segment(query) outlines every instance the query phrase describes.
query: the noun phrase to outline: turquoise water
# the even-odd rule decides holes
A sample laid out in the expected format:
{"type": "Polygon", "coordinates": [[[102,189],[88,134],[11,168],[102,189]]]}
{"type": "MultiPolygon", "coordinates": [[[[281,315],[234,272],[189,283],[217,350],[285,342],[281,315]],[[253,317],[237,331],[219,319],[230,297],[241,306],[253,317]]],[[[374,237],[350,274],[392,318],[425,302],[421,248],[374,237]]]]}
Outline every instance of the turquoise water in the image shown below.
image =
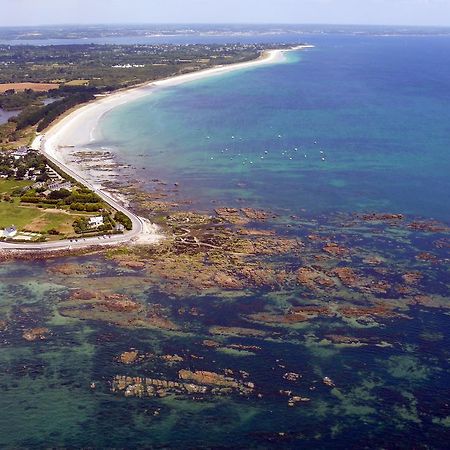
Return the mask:
{"type": "Polygon", "coordinates": [[[313,214],[334,211],[392,211],[449,220],[450,212],[446,206],[450,185],[448,174],[450,166],[450,111],[449,107],[450,75],[449,37],[328,37],[315,42],[316,49],[290,54],[286,63],[235,72],[167,89],[112,111],[101,122],[102,144],[113,146],[123,159],[135,165],[141,179],[161,178],[170,182],[178,182],[184,195],[202,207],[208,208],[212,199],[229,205],[244,197],[250,205],[298,211],[304,208],[313,214]]]}
{"type": "Polygon", "coordinates": [[[114,148],[119,158],[137,168],[129,171],[149,190],[155,189],[154,178],[180,185],[170,198],[193,200],[191,207],[209,211],[218,205],[262,207],[281,213],[274,221],[249,223],[249,228],[272,230],[302,243],[298,253],[249,258],[248,266],[270,262],[269,268],[287,273],[288,282],[278,285],[247,286],[244,290],[199,288],[197,282],[211,264],[220,273],[224,259],[235,261],[236,254],[193,253],[188,272],[171,276],[187,257],[182,251],[158,271],[166,254],[137,248],[140,265],[130,267],[102,254],[42,261],[0,262],[0,448],[286,448],[329,449],[394,448],[445,449],[450,436],[450,399],[448,379],[450,355],[449,248],[448,230],[411,227],[418,216],[449,222],[449,114],[450,70],[449,37],[315,37],[316,49],[290,54],[285,63],[232,73],[163,90],[110,112],[99,125],[104,137],[95,144],[114,148]],[[128,397],[111,389],[116,375],[178,381],[180,369],[243,375],[256,386],[254,394],[192,395],[174,392],[164,397],[128,397]],[[149,326],[133,326],[127,313],[105,308],[107,295],[128,298],[140,306],[140,319],[164,318],[149,326]],[[337,283],[333,288],[318,284],[312,289],[295,281],[298,268],[311,268],[337,283]],[[326,313],[305,321],[270,322],[306,305],[325,309],[326,313]],[[407,214],[402,221],[366,221],[355,218],[354,211],[381,211],[407,214]],[[333,275],[333,270],[352,267],[362,285],[348,286],[333,275]],[[142,357],[129,365],[119,362],[121,353],[136,349],[142,357]],[[323,251],[326,242],[335,242],[344,248],[344,255],[333,256],[323,251]],[[43,338],[28,342],[26,331],[44,327],[43,338]],[[287,401],[292,394],[310,399],[291,407],[287,401]],[[97,301],[73,294],[87,290],[99,296],[97,301]],[[164,356],[177,354],[183,360],[171,363],[164,356]],[[236,333],[236,329],[250,328],[254,334],[236,333]],[[228,334],[214,331],[215,327],[228,327],[228,334]],[[323,377],[330,377],[336,386],[325,385],[323,377]],[[292,371],[299,379],[285,378],[292,371]],[[167,329],[165,319],[176,327],[167,329]]]}

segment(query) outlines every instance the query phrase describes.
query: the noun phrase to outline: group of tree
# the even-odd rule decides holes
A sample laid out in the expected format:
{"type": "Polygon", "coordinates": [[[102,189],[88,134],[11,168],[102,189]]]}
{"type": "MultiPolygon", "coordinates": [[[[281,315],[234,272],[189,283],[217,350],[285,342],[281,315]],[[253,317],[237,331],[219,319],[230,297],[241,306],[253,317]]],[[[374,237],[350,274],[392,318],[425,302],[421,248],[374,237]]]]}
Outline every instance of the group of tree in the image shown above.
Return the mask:
{"type": "Polygon", "coordinates": [[[114,223],[109,214],[103,214],[103,225],[96,227],[92,227],[89,222],[89,218],[82,217],[78,218],[73,222],[73,226],[74,230],[77,234],[89,233],[94,232],[107,232],[112,230],[114,226],[114,223]]]}
{"type": "Polygon", "coordinates": [[[114,217],[114,220],[119,223],[123,225],[126,228],[124,229],[131,230],[132,228],[132,222],[130,218],[127,215],[120,211],[117,211],[114,217]]]}
{"type": "Polygon", "coordinates": [[[60,208],[68,207],[74,211],[98,212],[104,209],[104,204],[99,196],[87,188],[81,188],[72,192],[66,189],[53,190],[46,197],[41,193],[42,189],[29,189],[25,192],[21,192],[21,201],[25,203],[55,205],[60,208]]]}
{"type": "Polygon", "coordinates": [[[23,91],[17,92],[13,89],[9,89],[4,92],[0,97],[0,108],[8,111],[12,111],[20,109],[29,106],[34,103],[38,101],[40,97],[44,97],[43,96],[42,92],[37,92],[30,89],[26,89],[23,91]]]}
{"type": "Polygon", "coordinates": [[[0,152],[0,175],[3,175],[9,178],[23,179],[29,173],[30,169],[33,169],[33,173],[39,174],[38,177],[45,178],[45,177],[40,176],[46,173],[46,161],[45,157],[37,152],[31,151],[28,154],[18,159],[14,158],[10,153],[4,153],[0,152]]]}
{"type": "Polygon", "coordinates": [[[95,98],[91,93],[78,92],[73,95],[67,97],[44,106],[33,106],[24,110],[15,118],[11,120],[16,122],[16,130],[20,130],[30,126],[38,124],[37,129],[38,133],[44,129],[58,117],[70,109],[78,105],[89,101],[95,98]]]}

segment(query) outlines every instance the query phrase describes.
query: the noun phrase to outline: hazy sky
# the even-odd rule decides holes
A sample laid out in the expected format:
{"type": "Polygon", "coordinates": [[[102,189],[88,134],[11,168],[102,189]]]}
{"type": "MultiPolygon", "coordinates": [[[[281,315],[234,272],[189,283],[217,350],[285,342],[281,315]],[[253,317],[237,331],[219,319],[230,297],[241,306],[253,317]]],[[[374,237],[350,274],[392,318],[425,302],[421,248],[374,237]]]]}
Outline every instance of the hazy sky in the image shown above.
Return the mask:
{"type": "Polygon", "coordinates": [[[450,0],[0,0],[0,26],[76,23],[84,24],[93,23],[300,23],[355,24],[418,25],[450,25],[450,0]]]}

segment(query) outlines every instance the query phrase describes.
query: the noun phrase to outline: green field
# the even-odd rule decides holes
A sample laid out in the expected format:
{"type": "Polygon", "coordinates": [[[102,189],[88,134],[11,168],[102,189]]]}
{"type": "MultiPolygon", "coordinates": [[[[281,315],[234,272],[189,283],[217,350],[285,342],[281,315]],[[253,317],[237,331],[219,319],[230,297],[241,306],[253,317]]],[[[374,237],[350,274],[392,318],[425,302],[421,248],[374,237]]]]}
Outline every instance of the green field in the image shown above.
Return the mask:
{"type": "MultiPolygon", "coordinates": [[[[16,226],[19,231],[27,231],[39,233],[45,233],[52,229],[56,229],[63,235],[73,235],[74,231],[72,225],[75,219],[86,216],[85,214],[55,209],[51,209],[39,208],[35,206],[24,205],[20,203],[20,199],[16,197],[12,197],[14,202],[6,201],[0,201],[0,230],[12,225],[16,226]]],[[[33,184],[28,181],[6,180],[0,180],[0,196],[10,194],[17,188],[21,188],[33,184]]]]}
{"type": "Polygon", "coordinates": [[[23,188],[27,186],[31,186],[34,182],[17,180],[2,179],[1,181],[0,179],[0,194],[11,193],[14,189],[19,188],[23,188]]]}
{"type": "Polygon", "coordinates": [[[10,227],[8,226],[14,225],[20,230],[37,218],[43,213],[38,208],[25,208],[18,206],[17,200],[13,203],[5,202],[0,202],[0,228],[10,227]]]}
{"type": "Polygon", "coordinates": [[[43,209],[35,207],[21,206],[16,199],[15,203],[4,202],[0,202],[0,229],[8,227],[12,225],[16,226],[19,231],[27,231],[39,233],[45,233],[52,229],[58,230],[61,234],[70,235],[75,234],[72,225],[75,219],[79,217],[85,217],[85,215],[53,209],[43,209]]]}

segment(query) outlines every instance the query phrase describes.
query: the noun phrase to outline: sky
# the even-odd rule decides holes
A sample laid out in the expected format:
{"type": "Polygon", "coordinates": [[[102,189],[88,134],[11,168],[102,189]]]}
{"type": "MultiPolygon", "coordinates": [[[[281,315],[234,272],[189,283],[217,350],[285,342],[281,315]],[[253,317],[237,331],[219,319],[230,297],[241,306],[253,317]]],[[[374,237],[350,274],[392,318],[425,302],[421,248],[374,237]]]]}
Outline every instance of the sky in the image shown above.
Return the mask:
{"type": "Polygon", "coordinates": [[[420,25],[450,26],[450,0],[0,0],[0,26],[71,24],[144,23],[274,23],[321,24],[420,25]]]}

